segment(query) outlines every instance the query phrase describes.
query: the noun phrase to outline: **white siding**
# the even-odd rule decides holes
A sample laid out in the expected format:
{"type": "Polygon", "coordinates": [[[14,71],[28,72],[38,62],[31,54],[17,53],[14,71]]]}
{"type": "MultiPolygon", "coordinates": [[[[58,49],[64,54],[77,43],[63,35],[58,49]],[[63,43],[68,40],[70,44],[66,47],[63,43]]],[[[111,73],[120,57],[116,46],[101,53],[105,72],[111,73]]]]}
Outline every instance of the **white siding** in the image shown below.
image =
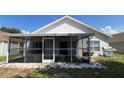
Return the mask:
{"type": "Polygon", "coordinates": [[[84,32],[66,23],[64,23],[59,26],[50,30],[50,31],[45,32],[47,33],[51,33],[49,34],[54,33],[82,33],[84,32]]]}
{"type": "Polygon", "coordinates": [[[108,40],[105,41],[103,36],[103,39],[100,39],[95,37],[90,40],[92,41],[99,41],[100,43],[100,51],[96,51],[94,52],[95,54],[94,55],[98,56],[99,55],[103,55],[103,51],[102,48],[108,48],[109,46],[108,42],[106,41],[108,40]]]}

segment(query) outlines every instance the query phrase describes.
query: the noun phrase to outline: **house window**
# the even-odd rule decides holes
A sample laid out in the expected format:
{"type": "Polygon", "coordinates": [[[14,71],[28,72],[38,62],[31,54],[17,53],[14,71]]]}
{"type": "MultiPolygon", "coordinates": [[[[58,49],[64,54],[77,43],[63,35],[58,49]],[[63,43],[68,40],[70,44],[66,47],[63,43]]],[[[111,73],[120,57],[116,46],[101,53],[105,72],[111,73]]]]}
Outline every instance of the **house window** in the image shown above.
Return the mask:
{"type": "Polygon", "coordinates": [[[90,47],[91,51],[100,51],[100,42],[98,41],[90,41],[90,47]]]}

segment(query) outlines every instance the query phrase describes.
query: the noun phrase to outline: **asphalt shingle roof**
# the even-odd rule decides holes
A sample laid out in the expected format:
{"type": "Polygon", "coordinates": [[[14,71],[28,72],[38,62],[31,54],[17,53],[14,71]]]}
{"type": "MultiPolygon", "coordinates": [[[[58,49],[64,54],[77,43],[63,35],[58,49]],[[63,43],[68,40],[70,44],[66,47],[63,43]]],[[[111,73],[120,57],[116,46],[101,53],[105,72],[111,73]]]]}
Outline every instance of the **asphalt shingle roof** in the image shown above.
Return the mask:
{"type": "Polygon", "coordinates": [[[110,43],[115,42],[124,42],[124,32],[123,32],[116,34],[112,35],[112,36],[109,40],[110,43]]]}

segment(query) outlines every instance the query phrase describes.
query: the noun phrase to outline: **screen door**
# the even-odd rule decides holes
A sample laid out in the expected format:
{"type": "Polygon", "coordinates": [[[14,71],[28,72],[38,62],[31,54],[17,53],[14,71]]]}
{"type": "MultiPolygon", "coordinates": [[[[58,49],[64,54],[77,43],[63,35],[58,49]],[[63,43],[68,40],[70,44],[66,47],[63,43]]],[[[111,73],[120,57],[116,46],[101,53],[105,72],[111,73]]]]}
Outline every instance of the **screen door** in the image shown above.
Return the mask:
{"type": "Polygon", "coordinates": [[[43,62],[54,62],[55,57],[54,56],[54,47],[55,49],[54,44],[54,38],[43,38],[43,62]]]}

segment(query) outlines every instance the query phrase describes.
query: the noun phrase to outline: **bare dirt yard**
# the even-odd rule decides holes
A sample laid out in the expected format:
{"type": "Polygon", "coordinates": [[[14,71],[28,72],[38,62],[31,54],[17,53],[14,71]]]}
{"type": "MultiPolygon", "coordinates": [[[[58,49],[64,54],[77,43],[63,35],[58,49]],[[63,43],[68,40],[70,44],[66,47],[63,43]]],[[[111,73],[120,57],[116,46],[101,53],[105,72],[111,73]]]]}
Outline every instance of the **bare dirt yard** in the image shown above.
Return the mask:
{"type": "Polygon", "coordinates": [[[19,77],[23,77],[24,75],[24,77],[28,74],[34,72],[34,69],[26,69],[22,68],[24,69],[18,68],[0,68],[0,77],[2,78],[6,78],[19,77]]]}

